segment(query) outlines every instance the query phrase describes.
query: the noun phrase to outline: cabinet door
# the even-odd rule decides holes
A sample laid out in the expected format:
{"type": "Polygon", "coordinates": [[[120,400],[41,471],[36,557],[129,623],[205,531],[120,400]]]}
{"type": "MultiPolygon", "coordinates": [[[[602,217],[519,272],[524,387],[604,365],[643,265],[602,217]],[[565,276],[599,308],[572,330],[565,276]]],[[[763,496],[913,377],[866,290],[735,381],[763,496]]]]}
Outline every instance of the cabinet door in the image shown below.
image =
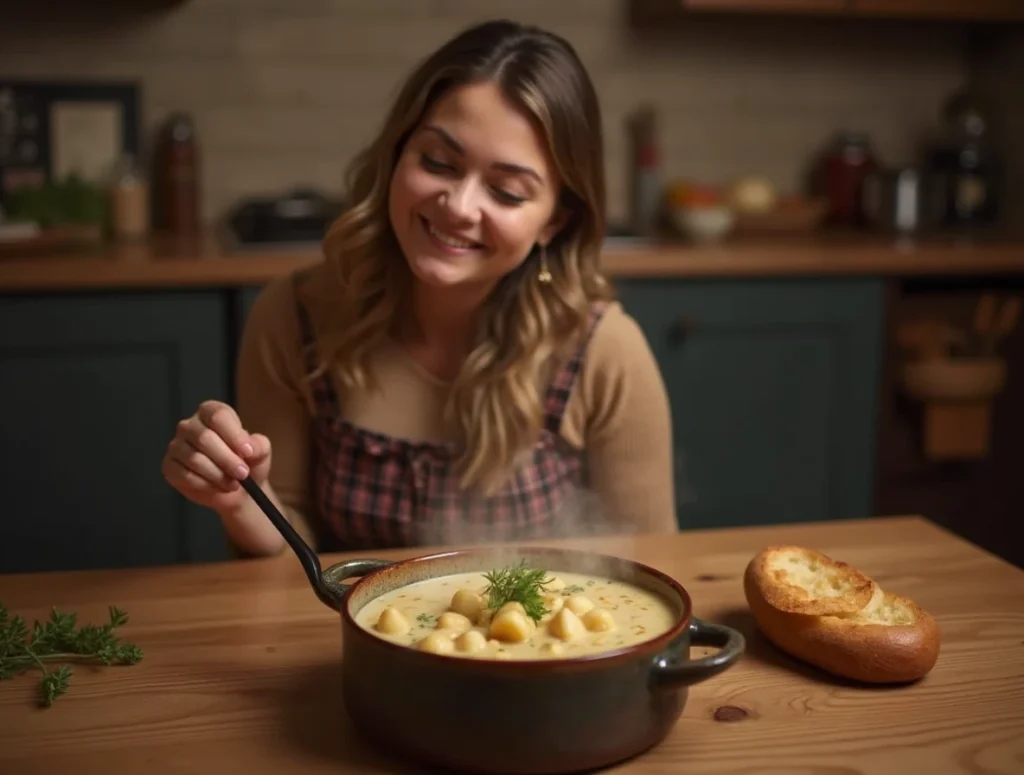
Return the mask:
{"type": "Polygon", "coordinates": [[[0,303],[0,489],[4,498],[0,517],[0,572],[112,567],[219,559],[227,556],[227,544],[216,515],[187,502],[162,479],[160,461],[178,420],[192,412],[201,400],[226,396],[225,305],[214,293],[2,297],[0,303]]]}
{"type": "Polygon", "coordinates": [[[880,364],[883,287],[880,281],[847,279],[835,281],[724,281],[642,280],[619,283],[621,301],[645,331],[662,370],[671,401],[677,472],[677,515],[681,528],[763,524],[870,516],[874,469],[876,394],[880,364]]]}

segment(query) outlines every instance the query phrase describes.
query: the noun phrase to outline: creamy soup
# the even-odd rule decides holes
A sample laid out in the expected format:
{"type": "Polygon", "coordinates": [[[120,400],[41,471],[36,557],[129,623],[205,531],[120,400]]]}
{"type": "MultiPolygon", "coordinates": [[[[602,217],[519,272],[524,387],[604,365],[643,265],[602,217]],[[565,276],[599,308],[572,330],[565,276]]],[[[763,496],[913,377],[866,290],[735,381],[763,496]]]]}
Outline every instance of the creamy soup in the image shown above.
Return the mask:
{"type": "Polygon", "coordinates": [[[652,639],[670,629],[678,619],[676,611],[663,597],[632,584],[597,576],[568,572],[548,573],[537,572],[532,586],[522,577],[503,576],[495,585],[482,573],[463,573],[434,578],[395,589],[371,601],[356,614],[357,624],[381,638],[430,652],[455,656],[514,660],[568,658],[613,650],[652,639]]]}

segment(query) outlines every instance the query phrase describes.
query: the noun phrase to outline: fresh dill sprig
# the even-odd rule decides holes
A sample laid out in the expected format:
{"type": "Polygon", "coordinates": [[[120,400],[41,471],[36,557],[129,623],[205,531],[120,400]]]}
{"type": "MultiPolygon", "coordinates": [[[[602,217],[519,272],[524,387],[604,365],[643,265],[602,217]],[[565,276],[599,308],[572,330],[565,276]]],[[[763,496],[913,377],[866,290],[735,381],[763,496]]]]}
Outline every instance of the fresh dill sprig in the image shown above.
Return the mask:
{"type": "Polygon", "coordinates": [[[35,621],[30,632],[21,615],[11,615],[5,605],[0,601],[0,680],[13,678],[35,667],[41,670],[39,702],[42,707],[50,707],[55,699],[68,691],[72,670],[65,664],[49,670],[46,663],[56,661],[98,662],[104,665],[133,665],[143,658],[143,650],[135,644],[121,641],[114,632],[128,622],[128,616],[124,611],[112,606],[108,608],[109,622],[103,625],[76,626],[77,614],[60,613],[55,607],[46,622],[35,621]]]}
{"type": "Polygon", "coordinates": [[[527,616],[538,622],[547,612],[541,594],[541,587],[552,580],[546,577],[546,570],[527,568],[524,558],[517,566],[496,570],[483,575],[489,583],[483,592],[488,598],[488,608],[494,610],[510,602],[517,602],[522,605],[527,616]]]}

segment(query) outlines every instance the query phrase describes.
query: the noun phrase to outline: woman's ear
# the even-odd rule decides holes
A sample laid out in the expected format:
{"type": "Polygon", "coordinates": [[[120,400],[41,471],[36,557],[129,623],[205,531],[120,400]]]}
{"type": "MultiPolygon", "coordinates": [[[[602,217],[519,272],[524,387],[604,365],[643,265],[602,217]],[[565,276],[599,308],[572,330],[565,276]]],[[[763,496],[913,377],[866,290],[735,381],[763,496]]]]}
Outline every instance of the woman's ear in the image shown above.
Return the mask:
{"type": "Polygon", "coordinates": [[[568,209],[560,205],[554,213],[548,223],[541,231],[538,237],[537,241],[539,245],[547,246],[568,222],[570,213],[568,209]]]}

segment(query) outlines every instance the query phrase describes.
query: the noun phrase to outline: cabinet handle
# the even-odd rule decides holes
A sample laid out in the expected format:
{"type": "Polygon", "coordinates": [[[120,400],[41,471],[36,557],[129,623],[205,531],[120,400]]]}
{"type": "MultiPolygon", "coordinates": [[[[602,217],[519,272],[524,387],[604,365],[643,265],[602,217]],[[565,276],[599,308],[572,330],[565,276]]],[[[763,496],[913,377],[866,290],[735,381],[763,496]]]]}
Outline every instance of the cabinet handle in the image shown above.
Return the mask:
{"type": "Polygon", "coordinates": [[[670,332],[670,337],[673,343],[680,345],[685,343],[687,339],[698,327],[696,319],[685,315],[679,317],[672,326],[670,332]]]}

